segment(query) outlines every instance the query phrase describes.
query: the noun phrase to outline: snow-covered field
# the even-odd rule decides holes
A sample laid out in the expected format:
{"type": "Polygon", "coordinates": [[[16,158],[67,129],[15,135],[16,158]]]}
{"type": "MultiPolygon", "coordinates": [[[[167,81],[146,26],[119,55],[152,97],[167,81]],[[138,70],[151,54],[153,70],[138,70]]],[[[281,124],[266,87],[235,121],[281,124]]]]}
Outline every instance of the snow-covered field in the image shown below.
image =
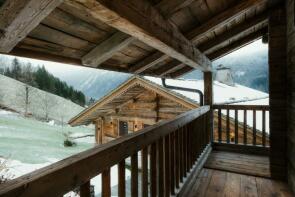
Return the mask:
{"type": "MultiPolygon", "coordinates": [[[[5,159],[8,170],[4,173],[11,177],[16,178],[23,175],[43,167],[90,148],[94,146],[94,137],[81,138],[76,140],[77,145],[73,147],[64,147],[63,142],[65,138],[63,134],[65,132],[71,132],[71,136],[74,137],[92,134],[94,132],[93,128],[83,127],[75,127],[55,125],[51,123],[40,122],[34,119],[25,118],[19,114],[6,111],[0,110],[0,165],[5,159]]],[[[111,169],[111,177],[112,196],[116,196],[117,194],[118,177],[117,166],[113,166],[111,169]]],[[[94,185],[96,196],[100,196],[101,190],[101,176],[99,175],[91,180],[91,184],[94,185]]],[[[126,168],[127,194],[130,192],[130,171],[126,168]]],[[[77,196],[73,193],[65,195],[68,196],[77,196]]],[[[128,158],[125,162],[129,163],[128,158]]]]}
{"type": "Polygon", "coordinates": [[[16,113],[0,110],[0,160],[8,159],[7,164],[9,169],[9,173],[15,177],[17,177],[60,160],[77,153],[93,147],[94,143],[94,138],[89,138],[86,140],[81,140],[77,141],[77,146],[64,148],[63,143],[65,138],[64,133],[68,132],[77,135],[93,134],[93,129],[86,127],[74,127],[55,125],[44,122],[41,122],[31,118],[26,118],[16,113]]]}

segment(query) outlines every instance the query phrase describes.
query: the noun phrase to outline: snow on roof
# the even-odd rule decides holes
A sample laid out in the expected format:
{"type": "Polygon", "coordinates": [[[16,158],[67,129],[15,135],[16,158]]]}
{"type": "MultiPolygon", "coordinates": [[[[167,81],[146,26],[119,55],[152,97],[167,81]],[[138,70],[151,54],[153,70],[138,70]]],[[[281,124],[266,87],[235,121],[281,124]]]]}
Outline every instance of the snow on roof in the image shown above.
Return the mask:
{"type": "MultiPolygon", "coordinates": [[[[214,104],[229,104],[234,103],[243,104],[247,102],[252,102],[253,105],[256,105],[255,100],[262,100],[258,101],[263,105],[268,105],[268,102],[266,102],[269,96],[268,94],[263,92],[246,87],[241,85],[235,84],[235,86],[229,86],[220,82],[214,81],[213,87],[214,97],[214,104]]],[[[204,80],[194,80],[172,79],[167,79],[165,84],[169,85],[189,88],[198,89],[203,92],[204,86],[204,80]]],[[[190,92],[177,90],[171,90],[173,91],[199,103],[199,97],[197,93],[190,92]]],[[[162,86],[162,82],[160,78],[150,77],[144,77],[145,79],[155,83],[162,86]]]]}
{"type": "MultiPolygon", "coordinates": [[[[237,84],[235,86],[231,86],[215,81],[214,80],[213,90],[214,100],[214,104],[227,104],[250,105],[269,105],[269,94],[253,89],[237,84]]],[[[202,80],[167,79],[165,84],[169,85],[182,87],[200,89],[203,93],[204,85],[204,81],[202,80]]],[[[199,103],[199,96],[195,93],[183,91],[175,90],[170,90],[182,95],[190,99],[199,103]]],[[[256,115],[256,128],[262,132],[262,112],[257,110],[256,115]]],[[[248,110],[247,115],[247,125],[253,128],[253,112],[248,110]]],[[[150,77],[144,77],[145,79],[155,83],[162,86],[162,82],[160,78],[150,77]]],[[[266,123],[265,127],[266,133],[269,133],[269,112],[266,112],[266,123]]],[[[238,111],[238,121],[242,123],[244,120],[244,115],[243,111],[238,111]]],[[[232,119],[235,117],[234,111],[232,109],[229,115],[232,119]]],[[[222,110],[222,114],[226,115],[226,110],[222,110]]]]}

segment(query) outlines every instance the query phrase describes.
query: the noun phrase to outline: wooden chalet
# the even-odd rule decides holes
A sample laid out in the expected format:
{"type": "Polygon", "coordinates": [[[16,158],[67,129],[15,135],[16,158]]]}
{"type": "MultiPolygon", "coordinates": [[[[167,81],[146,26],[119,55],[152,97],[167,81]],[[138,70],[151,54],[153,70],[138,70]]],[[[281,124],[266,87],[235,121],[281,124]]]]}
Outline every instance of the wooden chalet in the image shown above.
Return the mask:
{"type": "MultiPolygon", "coordinates": [[[[102,177],[102,196],[106,197],[111,195],[126,196],[125,158],[131,158],[131,196],[294,196],[295,187],[295,112],[294,108],[295,30],[295,0],[110,0],[0,0],[0,53],[88,67],[165,78],[176,78],[197,68],[204,72],[204,105],[192,110],[187,101],[173,102],[175,111],[185,109],[189,110],[162,122],[170,112],[152,112],[155,124],[73,156],[36,171],[0,185],[0,197],[18,196],[61,196],[72,190],[79,190],[80,196],[90,197],[90,180],[101,173],[102,177]],[[269,45],[269,106],[214,105],[212,83],[212,61],[221,57],[260,38],[269,45]],[[263,121],[269,109],[269,145],[266,141],[265,126],[262,126],[262,144],[258,143],[256,124],[256,111],[261,111],[263,121]],[[118,185],[116,194],[111,193],[111,179],[110,170],[113,165],[118,165],[118,185]],[[247,124],[247,111],[252,111],[253,127],[250,134],[247,124]],[[141,171],[138,170],[138,152],[141,152],[141,171]],[[233,142],[229,132],[234,121],[234,133],[233,142]],[[239,123],[239,112],[243,112],[243,124],[239,123]],[[234,112],[234,118],[230,117],[230,112],[234,112]],[[244,137],[238,136],[242,132],[244,137]],[[239,131],[240,126],[244,131],[239,131]]],[[[134,87],[121,96],[103,100],[107,104],[96,112],[81,114],[87,122],[104,110],[112,114],[121,113],[110,109],[123,104],[128,97],[131,104],[136,105],[130,95],[136,95],[145,89],[134,87]]],[[[159,89],[148,95],[160,103],[169,97],[178,98],[159,89]]],[[[104,104],[97,102],[96,106],[100,107],[104,104]]]]}
{"type": "MultiPolygon", "coordinates": [[[[155,124],[160,121],[171,120],[184,113],[200,107],[200,103],[193,99],[182,94],[162,86],[146,78],[134,76],[102,98],[73,118],[68,123],[73,126],[87,125],[91,123],[95,125],[95,139],[97,144],[101,144],[118,137],[141,130],[142,129],[155,124]]],[[[216,111],[214,121],[215,125],[219,125],[218,120],[221,124],[221,140],[226,142],[227,128],[227,121],[229,121],[228,125],[230,142],[234,142],[236,122],[232,117],[217,113],[216,111]]],[[[242,142],[246,137],[248,142],[253,142],[253,128],[248,125],[246,126],[247,132],[244,131],[244,123],[239,121],[237,125],[239,141],[242,142]],[[249,136],[244,136],[245,132],[249,136]]],[[[265,147],[269,145],[269,136],[264,129],[264,134],[261,128],[256,130],[256,143],[260,145],[264,143],[265,147]]],[[[218,127],[215,127],[214,138],[218,141],[218,127]]],[[[267,112],[268,106],[258,106],[267,112]]],[[[237,106],[246,108],[252,106],[237,106]]],[[[266,126],[265,118],[263,124],[266,126]]]]}

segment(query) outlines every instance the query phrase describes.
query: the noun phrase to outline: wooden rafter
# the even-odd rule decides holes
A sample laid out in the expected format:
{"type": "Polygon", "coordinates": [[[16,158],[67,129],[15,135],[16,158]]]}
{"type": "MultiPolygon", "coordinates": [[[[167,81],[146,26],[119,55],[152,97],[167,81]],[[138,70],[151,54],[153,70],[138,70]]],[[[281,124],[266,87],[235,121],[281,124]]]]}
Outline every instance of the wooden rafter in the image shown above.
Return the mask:
{"type": "Polygon", "coordinates": [[[248,10],[252,9],[257,6],[266,2],[268,0],[243,0],[243,1],[221,13],[211,19],[202,25],[196,28],[190,32],[186,35],[188,39],[195,42],[204,36],[208,33],[215,30],[216,29],[225,26],[226,24],[242,14],[245,14],[248,10]]]}
{"type": "Polygon", "coordinates": [[[267,27],[264,28],[248,35],[243,38],[232,43],[230,45],[220,49],[210,54],[208,54],[208,57],[213,61],[226,55],[238,49],[243,47],[248,44],[251,43],[260,38],[267,33],[267,27]]]}
{"type": "Polygon", "coordinates": [[[169,57],[169,56],[166,55],[160,52],[155,52],[155,53],[142,60],[141,61],[130,68],[129,71],[136,74],[139,74],[155,65],[163,61],[169,57]]]}
{"type": "Polygon", "coordinates": [[[206,54],[207,51],[225,42],[226,42],[232,38],[236,37],[244,33],[250,29],[256,26],[258,26],[266,22],[268,18],[268,13],[266,12],[256,16],[252,17],[251,20],[248,20],[240,24],[224,33],[212,40],[204,43],[198,46],[198,47],[202,52],[206,54]]]}
{"type": "Polygon", "coordinates": [[[116,53],[124,48],[137,39],[133,38],[135,37],[130,37],[130,36],[126,34],[121,32],[117,32],[108,39],[103,42],[92,50],[89,53],[82,57],[82,64],[85,65],[89,66],[96,67],[110,58],[116,53]]]}
{"type": "MultiPolygon", "coordinates": [[[[214,39],[204,43],[198,46],[198,47],[205,55],[210,50],[215,47],[222,44],[223,43],[229,41],[229,40],[238,36],[244,33],[254,27],[262,24],[266,22],[268,18],[268,13],[266,12],[256,16],[255,16],[249,20],[245,21],[245,22],[240,24],[233,28],[218,36],[214,39]]],[[[171,76],[176,76],[184,74],[184,71],[191,71],[192,69],[187,68],[183,70],[175,73],[171,76]]],[[[181,67],[181,63],[176,60],[171,61],[169,64],[175,65],[173,66],[177,67],[181,67]]],[[[164,67],[168,67],[168,63],[167,65],[162,66],[164,67]]],[[[166,72],[164,75],[167,74],[166,72]]]]}
{"type": "Polygon", "coordinates": [[[177,70],[184,65],[180,62],[175,60],[171,60],[173,61],[166,64],[167,65],[162,66],[158,69],[155,71],[156,75],[160,76],[158,77],[162,77],[166,75],[167,75],[167,74],[177,70]]]}
{"type": "Polygon", "coordinates": [[[63,0],[7,0],[0,9],[0,52],[4,53],[8,53],[37,26],[40,22],[54,10],[57,6],[61,4],[63,0]]]}
{"type": "Polygon", "coordinates": [[[157,9],[158,7],[160,11],[162,15],[163,15],[167,18],[170,18],[174,13],[183,8],[188,6],[189,5],[193,2],[196,0],[194,0],[163,0],[158,4],[156,5],[157,9]]]}
{"type": "MultiPolygon", "coordinates": [[[[234,51],[260,38],[267,33],[267,28],[262,28],[264,29],[259,30],[244,37],[230,44],[230,45],[220,49],[210,54],[208,54],[208,58],[209,58],[213,61],[234,51]]],[[[187,66],[171,74],[172,79],[173,78],[176,78],[181,76],[193,70],[193,69],[187,66]]]]}
{"type": "Polygon", "coordinates": [[[210,60],[194,47],[194,45],[182,35],[178,29],[164,18],[148,1],[140,0],[134,2],[129,2],[117,0],[112,1],[104,0],[79,0],[79,3],[89,10],[91,15],[117,29],[134,37],[152,47],[192,67],[206,71],[211,70],[211,64],[210,60]]]}
{"type": "MultiPolygon", "coordinates": [[[[256,6],[266,1],[266,0],[245,0],[243,1],[219,14],[219,15],[213,18],[202,25],[194,29],[186,34],[186,37],[192,41],[193,42],[195,42],[209,32],[219,27],[223,26],[227,23],[233,20],[237,17],[256,6]]],[[[156,64],[152,64],[158,61],[153,60],[155,59],[151,57],[149,62],[149,57],[148,57],[143,60],[137,63],[137,65],[141,65],[143,69],[141,69],[141,72],[155,65],[156,64]],[[145,66],[145,64],[143,63],[145,63],[150,66],[145,66]]],[[[163,60],[164,56],[159,52],[157,52],[159,59],[163,60]]],[[[176,61],[171,64],[176,65],[176,61]]]]}
{"type": "MultiPolygon", "coordinates": [[[[119,31],[113,35],[113,36],[102,43],[83,57],[82,60],[83,65],[95,67],[99,66],[102,63],[113,56],[115,54],[122,49],[133,43],[136,39],[125,33],[119,31]]],[[[182,8],[187,6],[195,0],[177,0],[175,1],[162,1],[155,6],[161,13],[165,18],[169,18],[178,10],[182,8]]],[[[130,72],[138,74],[151,67],[159,61],[168,57],[168,56],[162,53],[158,52],[157,54],[159,57],[157,61],[154,61],[147,59],[131,67],[130,72]]]]}

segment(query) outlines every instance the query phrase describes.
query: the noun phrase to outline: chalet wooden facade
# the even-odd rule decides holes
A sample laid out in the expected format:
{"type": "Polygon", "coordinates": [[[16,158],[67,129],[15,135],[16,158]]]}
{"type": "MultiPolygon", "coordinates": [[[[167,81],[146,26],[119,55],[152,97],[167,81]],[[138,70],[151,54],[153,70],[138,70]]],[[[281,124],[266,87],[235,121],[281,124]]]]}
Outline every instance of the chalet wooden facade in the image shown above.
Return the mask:
{"type": "MultiPolygon", "coordinates": [[[[68,123],[72,126],[87,125],[91,123],[95,125],[95,129],[96,143],[101,144],[108,141],[109,138],[117,138],[126,134],[135,132],[164,120],[171,120],[184,113],[200,107],[199,103],[181,94],[160,85],[148,79],[138,76],[134,76],[107,95],[99,100],[76,116],[72,118],[68,123]]],[[[221,114],[222,105],[215,105],[216,110],[214,121],[214,125],[220,125],[214,128],[214,139],[216,140],[235,142],[235,132],[238,132],[238,141],[243,142],[247,140],[250,144],[253,140],[253,128],[249,126],[244,126],[242,122],[236,122],[234,118],[221,114]]],[[[264,135],[261,129],[257,129],[255,135],[257,144],[267,146],[269,145],[269,136],[264,129],[264,135]]],[[[267,111],[269,106],[240,106],[236,105],[235,108],[253,109],[267,111]]],[[[266,127],[265,118],[264,119],[264,127],[266,127]]],[[[227,106],[222,107],[227,109],[227,106]]]]}
{"type": "MultiPolygon", "coordinates": [[[[102,196],[111,196],[111,179],[110,170],[113,165],[118,165],[118,196],[126,196],[125,158],[131,158],[131,196],[250,196],[294,196],[295,184],[295,137],[294,116],[295,20],[295,0],[129,0],[1,0],[0,5],[0,53],[89,67],[165,78],[176,78],[197,68],[204,72],[204,106],[183,113],[169,120],[161,121],[141,130],[96,147],[11,181],[0,186],[0,196],[60,196],[78,188],[82,197],[90,197],[90,180],[97,175],[102,174],[102,196]],[[269,107],[254,106],[214,105],[212,86],[212,61],[260,38],[269,43],[269,82],[270,98],[269,107]],[[247,117],[242,125],[237,122],[240,110],[246,114],[249,110],[253,111],[253,121],[258,110],[264,114],[269,110],[270,128],[269,147],[265,139],[266,134],[262,128],[262,144],[257,143],[257,133],[254,120],[250,142],[248,138],[247,117]],[[232,121],[228,115],[221,115],[222,110],[235,112],[234,125],[234,138],[232,142],[228,126],[232,121]],[[138,170],[138,152],[141,152],[141,171],[138,170]],[[239,127],[243,127],[243,138],[239,137],[239,127]],[[263,169],[263,174],[255,173],[256,169],[263,169]],[[141,185],[140,192],[138,188],[139,181],[141,185]]],[[[124,95],[128,97],[141,89],[136,89],[124,95]]],[[[120,96],[118,100],[108,104],[121,105],[120,96]]],[[[160,113],[154,118],[163,118],[160,113]]],[[[157,92],[153,99],[157,100],[157,92]]]]}

